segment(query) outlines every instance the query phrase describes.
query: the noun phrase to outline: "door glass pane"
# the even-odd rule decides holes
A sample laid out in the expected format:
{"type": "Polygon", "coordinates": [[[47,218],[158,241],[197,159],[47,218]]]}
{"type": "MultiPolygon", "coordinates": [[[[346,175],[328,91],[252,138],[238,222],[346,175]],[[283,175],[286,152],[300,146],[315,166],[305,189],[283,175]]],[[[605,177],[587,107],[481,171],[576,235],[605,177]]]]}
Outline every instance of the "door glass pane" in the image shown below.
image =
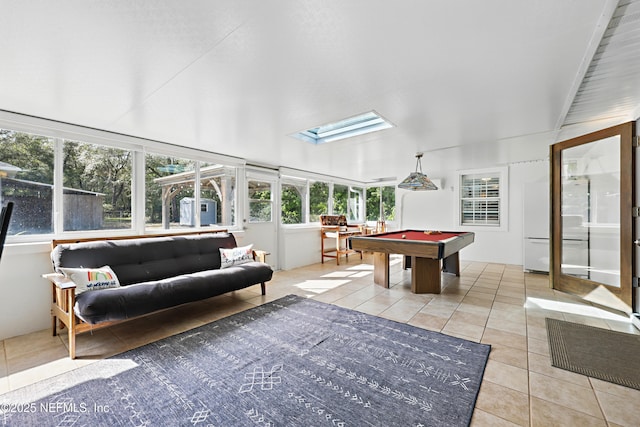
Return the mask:
{"type": "Polygon", "coordinates": [[[249,222],[253,223],[266,222],[270,222],[272,219],[272,192],[271,183],[262,181],[248,180],[248,187],[249,211],[249,222]]]}
{"type": "Polygon", "coordinates": [[[562,150],[562,273],[591,280],[615,287],[620,287],[620,137],[617,136],[562,150]]]}

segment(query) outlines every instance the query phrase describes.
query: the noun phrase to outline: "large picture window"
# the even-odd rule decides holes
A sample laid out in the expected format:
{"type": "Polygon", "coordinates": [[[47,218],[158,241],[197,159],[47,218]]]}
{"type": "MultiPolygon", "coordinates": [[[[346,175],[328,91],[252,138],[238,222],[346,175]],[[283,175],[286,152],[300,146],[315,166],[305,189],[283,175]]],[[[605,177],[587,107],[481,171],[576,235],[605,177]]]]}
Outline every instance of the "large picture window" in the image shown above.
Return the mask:
{"type": "Polygon", "coordinates": [[[169,229],[193,226],[195,222],[192,218],[195,207],[189,210],[185,208],[181,210],[181,206],[194,198],[194,175],[195,161],[166,155],[152,154],[147,154],[145,158],[145,167],[146,171],[145,178],[146,183],[145,220],[147,229],[169,229]]]}
{"type": "Polygon", "coordinates": [[[507,188],[507,168],[469,171],[459,173],[459,203],[458,214],[460,226],[476,226],[502,229],[506,228],[507,218],[506,212],[507,188]]]}
{"type": "Polygon", "coordinates": [[[9,202],[14,202],[14,210],[8,232],[8,236],[19,235],[48,234],[53,233],[54,228],[53,217],[54,151],[54,140],[48,137],[0,129],[0,205],[4,206],[9,202]]]}
{"type": "Polygon", "coordinates": [[[377,221],[381,220],[390,221],[395,221],[395,186],[384,186],[380,187],[368,187],[366,193],[366,221],[377,221]]]}
{"type": "Polygon", "coordinates": [[[329,184],[325,182],[317,181],[310,183],[309,196],[310,201],[309,212],[309,222],[320,222],[320,215],[327,214],[328,212],[329,190],[329,184]]]}
{"type": "Polygon", "coordinates": [[[300,224],[305,223],[306,207],[306,202],[307,184],[306,180],[300,180],[286,179],[281,186],[281,218],[282,224],[300,224]]]}
{"type": "Polygon", "coordinates": [[[63,231],[70,231],[114,229],[131,229],[131,216],[132,151],[73,141],[64,141],[63,158],[63,231]]]}

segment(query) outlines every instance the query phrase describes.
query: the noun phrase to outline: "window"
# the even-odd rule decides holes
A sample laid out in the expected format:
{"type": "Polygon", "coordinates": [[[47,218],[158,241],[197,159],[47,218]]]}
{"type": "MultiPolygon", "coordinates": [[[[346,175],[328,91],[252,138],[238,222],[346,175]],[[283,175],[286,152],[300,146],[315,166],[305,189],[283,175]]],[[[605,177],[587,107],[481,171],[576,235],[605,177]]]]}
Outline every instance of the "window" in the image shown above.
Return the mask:
{"type": "Polygon", "coordinates": [[[236,211],[235,203],[236,199],[236,178],[237,168],[216,164],[200,163],[200,202],[207,207],[207,214],[201,213],[201,226],[217,225],[227,227],[235,225],[236,211]]]}
{"type": "Polygon", "coordinates": [[[148,229],[169,229],[194,226],[195,222],[194,218],[195,210],[187,205],[194,200],[194,174],[195,162],[190,160],[166,155],[147,154],[145,158],[146,182],[145,222],[148,229]]]}
{"type": "Polygon", "coordinates": [[[363,206],[364,208],[364,189],[359,187],[349,187],[348,213],[348,221],[363,221],[364,217],[363,206]]]}
{"type": "Polygon", "coordinates": [[[45,136],[35,135],[3,129],[0,129],[0,205],[4,205],[8,202],[15,202],[14,211],[8,232],[9,236],[17,235],[44,234],[52,233],[54,229],[53,216],[54,153],[54,140],[45,136]]]}
{"type": "Polygon", "coordinates": [[[281,218],[282,224],[300,224],[305,222],[306,206],[306,194],[307,186],[306,181],[302,180],[299,182],[292,181],[283,183],[281,189],[281,218]]]}
{"type": "Polygon", "coordinates": [[[373,187],[367,188],[366,197],[366,205],[367,221],[376,221],[380,220],[391,221],[395,221],[395,186],[384,186],[382,187],[373,187]]]}
{"type": "MultiPolygon", "coordinates": [[[[14,202],[15,206],[9,231],[10,241],[35,241],[35,235],[111,230],[110,234],[130,234],[132,229],[182,229],[188,227],[221,225],[226,228],[237,226],[236,215],[237,194],[236,185],[237,167],[205,162],[213,156],[189,149],[171,148],[168,155],[159,153],[169,149],[159,142],[153,149],[159,152],[144,152],[150,149],[145,140],[38,119],[38,129],[48,129],[55,137],[0,128],[0,203],[14,202]],[[182,158],[180,153],[189,153],[182,158]]],[[[240,164],[236,159],[222,159],[234,165],[240,164]]],[[[2,113],[1,120],[9,113],[2,113]]]]}
{"type": "Polygon", "coordinates": [[[309,222],[320,222],[320,215],[328,214],[329,188],[329,184],[325,182],[315,181],[310,184],[309,195],[309,222]]]}
{"type": "Polygon", "coordinates": [[[506,228],[507,168],[502,168],[495,170],[471,171],[460,173],[459,178],[459,192],[460,196],[458,212],[459,216],[459,226],[472,226],[493,227],[502,229],[506,228]]]}
{"type": "Polygon", "coordinates": [[[333,189],[333,207],[332,214],[337,215],[348,215],[347,199],[348,200],[349,187],[345,185],[334,184],[333,189]]]}
{"type": "Polygon", "coordinates": [[[63,147],[63,231],[70,231],[114,229],[128,229],[132,228],[131,215],[132,151],[67,140],[63,147]]]}
{"type": "Polygon", "coordinates": [[[272,198],[272,192],[271,183],[263,181],[249,180],[248,185],[249,213],[249,222],[255,223],[260,222],[272,222],[272,207],[273,203],[272,198]]]}

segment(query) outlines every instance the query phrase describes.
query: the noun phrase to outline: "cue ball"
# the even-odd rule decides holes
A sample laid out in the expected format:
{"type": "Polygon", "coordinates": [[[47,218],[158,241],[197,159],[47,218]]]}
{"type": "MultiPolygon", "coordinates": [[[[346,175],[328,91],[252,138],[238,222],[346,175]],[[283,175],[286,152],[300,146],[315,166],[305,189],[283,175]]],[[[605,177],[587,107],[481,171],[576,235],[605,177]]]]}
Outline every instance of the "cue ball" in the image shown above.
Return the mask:
{"type": "Polygon", "coordinates": [[[402,239],[406,239],[406,235],[403,234],[402,237],[402,239]]]}

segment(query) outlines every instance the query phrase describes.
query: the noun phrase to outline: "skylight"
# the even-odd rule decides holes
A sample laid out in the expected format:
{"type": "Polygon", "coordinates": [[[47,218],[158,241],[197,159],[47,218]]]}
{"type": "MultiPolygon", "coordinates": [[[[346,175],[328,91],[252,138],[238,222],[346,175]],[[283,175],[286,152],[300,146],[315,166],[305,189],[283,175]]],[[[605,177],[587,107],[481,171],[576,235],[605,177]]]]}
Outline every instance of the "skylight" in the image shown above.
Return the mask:
{"type": "Polygon", "coordinates": [[[385,129],[393,127],[393,125],[373,110],[366,113],[341,120],[337,122],[326,124],[292,134],[291,136],[313,144],[321,144],[385,129]]]}

